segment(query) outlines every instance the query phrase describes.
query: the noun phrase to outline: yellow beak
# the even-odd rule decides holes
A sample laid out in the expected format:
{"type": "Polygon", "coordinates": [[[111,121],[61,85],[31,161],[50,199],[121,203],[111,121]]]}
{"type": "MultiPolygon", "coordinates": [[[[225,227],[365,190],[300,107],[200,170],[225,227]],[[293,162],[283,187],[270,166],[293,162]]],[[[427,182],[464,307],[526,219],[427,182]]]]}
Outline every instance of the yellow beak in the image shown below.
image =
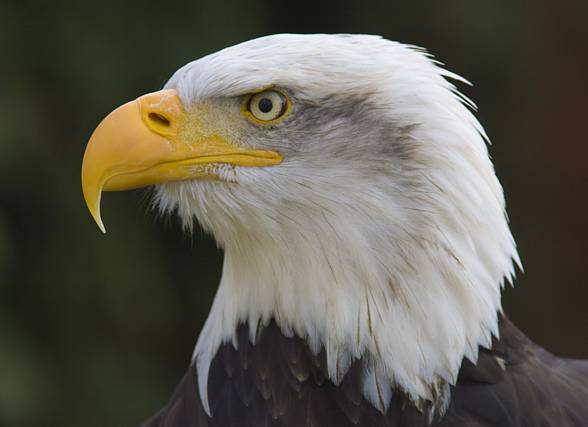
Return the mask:
{"type": "Polygon", "coordinates": [[[145,95],[118,108],[108,115],[93,132],[86,149],[82,166],[82,187],[85,200],[90,212],[101,230],[106,232],[100,213],[101,191],[117,191],[137,188],[165,182],[195,179],[215,179],[206,165],[223,163],[238,166],[258,167],[276,165],[283,160],[277,152],[248,149],[231,144],[219,135],[200,129],[200,125],[185,110],[175,90],[165,90],[145,95]]]}

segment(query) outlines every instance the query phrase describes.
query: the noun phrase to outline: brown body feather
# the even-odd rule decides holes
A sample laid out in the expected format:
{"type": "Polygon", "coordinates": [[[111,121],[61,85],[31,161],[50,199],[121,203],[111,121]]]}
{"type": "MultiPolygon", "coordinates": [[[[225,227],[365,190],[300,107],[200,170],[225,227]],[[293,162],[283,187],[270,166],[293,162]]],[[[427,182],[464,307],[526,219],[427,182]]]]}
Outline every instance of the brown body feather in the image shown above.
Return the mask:
{"type": "Polygon", "coordinates": [[[211,365],[208,385],[212,418],[203,409],[197,386],[197,373],[192,365],[180,383],[169,403],[143,427],[250,426],[317,426],[410,427],[415,426],[462,427],[533,427],[537,426],[572,427],[588,426],[588,361],[568,360],[557,358],[530,341],[504,316],[500,324],[500,340],[495,340],[491,350],[481,349],[477,365],[463,361],[457,384],[451,389],[451,402],[444,415],[438,415],[430,422],[428,414],[416,408],[398,390],[393,396],[387,414],[382,414],[362,397],[362,362],[354,363],[339,386],[334,385],[327,377],[324,351],[314,356],[303,339],[285,337],[273,321],[263,329],[254,345],[250,343],[248,328],[242,325],[238,328],[238,350],[230,344],[222,345],[211,365]]]}

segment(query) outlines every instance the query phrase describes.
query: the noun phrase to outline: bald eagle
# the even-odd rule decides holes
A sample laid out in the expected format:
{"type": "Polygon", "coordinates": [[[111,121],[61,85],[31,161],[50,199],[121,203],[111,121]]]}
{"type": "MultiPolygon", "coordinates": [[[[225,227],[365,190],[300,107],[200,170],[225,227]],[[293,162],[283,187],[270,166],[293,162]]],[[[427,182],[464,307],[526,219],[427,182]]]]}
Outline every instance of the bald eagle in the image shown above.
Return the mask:
{"type": "Polygon", "coordinates": [[[452,82],[465,80],[443,68],[422,49],[367,35],[282,35],[267,36],[230,47],[185,65],[174,74],[161,91],[145,95],[116,109],[96,128],[88,144],[82,165],[82,183],[86,204],[103,232],[100,210],[101,192],[153,186],[154,202],[163,213],[176,213],[188,230],[196,220],[217,240],[225,255],[220,285],[187,371],[170,401],[145,426],[588,426],[588,363],[557,358],[528,340],[501,311],[501,291],[506,282],[512,283],[519,257],[506,219],[503,191],[489,159],[484,130],[471,112],[474,104],[458,92],[452,82]]]}

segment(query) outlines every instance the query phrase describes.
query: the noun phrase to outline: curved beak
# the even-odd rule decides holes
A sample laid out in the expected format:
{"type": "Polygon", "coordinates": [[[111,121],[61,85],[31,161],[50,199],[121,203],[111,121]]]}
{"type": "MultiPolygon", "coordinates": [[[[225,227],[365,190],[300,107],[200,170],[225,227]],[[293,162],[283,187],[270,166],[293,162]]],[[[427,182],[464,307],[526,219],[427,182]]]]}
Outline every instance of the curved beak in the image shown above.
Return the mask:
{"type": "Polygon", "coordinates": [[[207,165],[224,163],[238,166],[259,167],[279,164],[283,160],[279,153],[268,151],[248,149],[231,144],[219,135],[206,131],[196,115],[186,112],[175,90],[162,90],[141,97],[121,106],[108,115],[94,131],[87,145],[82,164],[82,187],[85,200],[90,212],[101,230],[105,232],[100,212],[101,191],[115,191],[132,189],[172,181],[215,178],[207,165]]]}

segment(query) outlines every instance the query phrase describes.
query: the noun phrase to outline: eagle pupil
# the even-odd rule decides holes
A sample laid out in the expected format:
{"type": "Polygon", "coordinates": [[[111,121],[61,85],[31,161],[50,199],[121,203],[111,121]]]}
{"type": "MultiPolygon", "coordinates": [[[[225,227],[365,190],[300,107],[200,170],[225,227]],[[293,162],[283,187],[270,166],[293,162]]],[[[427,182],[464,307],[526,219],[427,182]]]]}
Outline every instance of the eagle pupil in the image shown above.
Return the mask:
{"type": "Polygon", "coordinates": [[[272,110],[273,106],[273,104],[271,100],[267,98],[262,98],[259,102],[258,107],[260,111],[264,113],[268,113],[272,110]]]}

